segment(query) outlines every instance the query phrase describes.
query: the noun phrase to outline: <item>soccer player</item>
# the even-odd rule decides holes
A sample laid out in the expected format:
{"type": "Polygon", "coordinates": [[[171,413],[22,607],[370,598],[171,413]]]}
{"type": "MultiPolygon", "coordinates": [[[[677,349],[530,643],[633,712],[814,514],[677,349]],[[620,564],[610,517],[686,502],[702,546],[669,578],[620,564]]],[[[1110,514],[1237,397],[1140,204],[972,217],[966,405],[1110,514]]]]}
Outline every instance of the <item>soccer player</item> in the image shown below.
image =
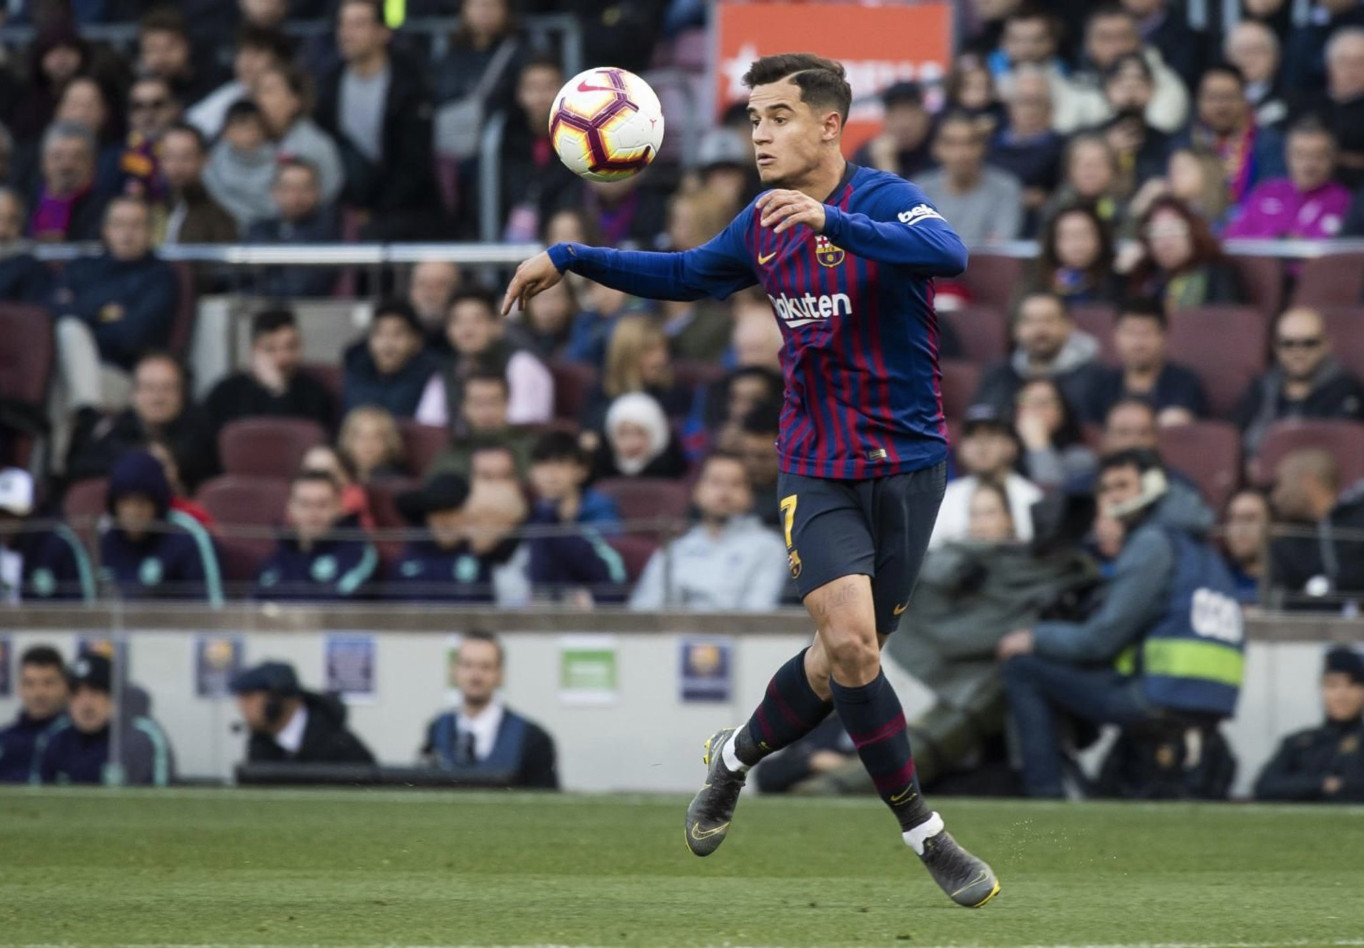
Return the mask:
{"type": "Polygon", "coordinates": [[[1000,890],[992,869],[956,843],[919,792],[901,704],[881,671],[879,651],[909,602],[945,486],[946,437],[941,401],[932,277],[960,274],[968,261],[964,244],[917,187],[894,175],[853,165],[843,159],[839,144],[852,97],[842,64],[807,54],[782,54],[758,59],[745,76],[758,173],[767,189],[720,234],[700,247],[680,253],[628,252],[561,243],[521,264],[506,291],[503,314],[559,281],[566,270],[637,296],[676,300],[723,297],[760,282],[773,305],[784,339],[781,357],[785,388],[778,447],[781,463],[779,494],[790,571],[817,630],[814,643],[777,670],[758,709],[743,727],[720,729],[706,743],[707,778],[686,813],[686,842],[695,855],[708,856],[724,841],[749,767],[812,730],[836,707],[880,795],[935,881],[961,906],[982,906],[1000,890]]]}

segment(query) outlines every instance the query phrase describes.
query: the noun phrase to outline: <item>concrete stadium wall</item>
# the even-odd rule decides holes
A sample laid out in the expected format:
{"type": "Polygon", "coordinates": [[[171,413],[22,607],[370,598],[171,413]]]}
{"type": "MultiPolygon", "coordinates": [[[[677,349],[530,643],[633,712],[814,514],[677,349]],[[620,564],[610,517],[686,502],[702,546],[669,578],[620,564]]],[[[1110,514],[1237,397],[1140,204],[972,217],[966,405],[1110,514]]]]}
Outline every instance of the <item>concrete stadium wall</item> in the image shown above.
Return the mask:
{"type": "MultiPolygon", "coordinates": [[[[126,627],[132,680],[152,692],[154,715],[169,734],[182,776],[227,778],[242,754],[244,736],[230,731],[238,716],[231,700],[195,696],[195,641],[199,631],[242,632],[246,665],[270,658],[293,661],[306,688],[323,685],[327,634],[384,630],[375,636],[374,696],[349,703],[352,725],[386,765],[414,764],[428,721],[455,700],[447,688],[446,661],[451,629],[501,625],[507,650],[506,701],[543,725],[556,737],[564,787],[584,791],[691,791],[701,773],[701,742],[715,727],[746,719],[776,666],[806,642],[802,615],[734,618],[732,628],[753,627],[731,635],[733,679],[729,701],[688,703],[680,695],[681,643],[690,636],[710,636],[726,628],[725,617],[650,617],[565,614],[519,623],[507,616],[413,621],[409,631],[392,615],[350,616],[350,621],[313,622],[296,614],[291,621],[233,624],[220,614],[204,613],[197,623],[175,615],[139,624],[136,616],[105,624],[86,614],[77,626],[61,622],[6,623],[13,656],[39,641],[55,645],[70,658],[81,634],[108,635],[110,628],[126,627]],[[560,656],[565,636],[608,636],[617,654],[617,688],[611,701],[562,693],[560,656]]],[[[1226,729],[1240,762],[1235,792],[1242,796],[1284,733],[1316,723],[1320,716],[1316,685],[1322,651],[1329,640],[1364,639],[1361,623],[1316,623],[1283,632],[1283,625],[1260,625],[1249,647],[1246,682],[1237,718],[1226,729]]],[[[911,716],[929,702],[930,694],[902,670],[892,670],[893,679],[911,716]]],[[[8,720],[18,708],[13,696],[0,699],[0,720],[8,720]]]]}

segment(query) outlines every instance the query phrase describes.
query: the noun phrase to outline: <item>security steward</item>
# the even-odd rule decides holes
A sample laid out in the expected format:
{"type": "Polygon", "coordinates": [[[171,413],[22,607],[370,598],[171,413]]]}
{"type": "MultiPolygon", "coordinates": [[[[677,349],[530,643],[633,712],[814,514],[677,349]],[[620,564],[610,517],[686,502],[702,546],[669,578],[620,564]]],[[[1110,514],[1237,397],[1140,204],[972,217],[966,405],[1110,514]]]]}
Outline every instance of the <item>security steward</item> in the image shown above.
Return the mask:
{"type": "Polygon", "coordinates": [[[1327,652],[1321,685],[1326,718],[1320,726],[1300,731],[1285,738],[1274,757],[1265,765],[1255,785],[1255,796],[1260,800],[1364,803],[1364,656],[1352,648],[1341,646],[1327,652]]]}
{"type": "Polygon", "coordinates": [[[292,665],[280,662],[267,662],[240,673],[229,686],[237,700],[238,709],[250,733],[246,762],[280,762],[358,764],[375,764],[373,753],[346,727],[346,708],[337,697],[302,690],[292,665]]]}

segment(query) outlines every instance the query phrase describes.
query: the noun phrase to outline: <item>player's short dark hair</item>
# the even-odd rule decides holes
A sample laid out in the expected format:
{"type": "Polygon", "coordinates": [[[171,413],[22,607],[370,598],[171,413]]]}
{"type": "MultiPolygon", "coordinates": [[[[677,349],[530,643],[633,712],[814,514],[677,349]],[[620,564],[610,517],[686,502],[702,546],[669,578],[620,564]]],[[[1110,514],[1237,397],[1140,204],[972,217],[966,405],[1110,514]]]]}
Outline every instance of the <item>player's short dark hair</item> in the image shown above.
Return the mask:
{"type": "Polygon", "coordinates": [[[460,633],[462,642],[474,641],[485,642],[492,645],[496,651],[499,668],[503,666],[505,661],[505,652],[502,643],[494,633],[481,629],[476,629],[460,633]]]}
{"type": "Polygon", "coordinates": [[[741,431],[747,435],[770,435],[779,431],[781,409],[779,405],[771,401],[766,400],[754,406],[743,418],[740,425],[741,431]]]}
{"type": "Polygon", "coordinates": [[[510,396],[510,386],[505,374],[496,370],[488,368],[480,368],[473,371],[464,378],[461,384],[461,391],[466,392],[473,383],[480,382],[493,383],[499,385],[506,396],[510,396]]]}
{"type": "Polygon", "coordinates": [[[1120,302],[1115,318],[1115,322],[1128,318],[1141,318],[1153,320],[1158,323],[1163,330],[1168,329],[1168,318],[1163,301],[1156,297],[1145,296],[1141,297],[1131,297],[1120,302]]]}
{"type": "Polygon", "coordinates": [[[253,316],[251,326],[251,339],[253,343],[263,336],[277,331],[284,328],[297,328],[297,320],[293,311],[283,307],[275,307],[259,311],[253,316]]]}
{"type": "Polygon", "coordinates": [[[567,431],[550,431],[542,435],[535,443],[532,449],[530,459],[532,463],[566,461],[586,467],[589,462],[587,454],[583,449],[577,437],[567,431]]]}
{"type": "Polygon", "coordinates": [[[841,63],[809,53],[787,53],[763,57],[753,62],[742,80],[745,87],[751,88],[772,83],[788,78],[801,89],[801,101],[817,108],[832,108],[838,112],[842,121],[846,123],[850,109],[852,96],[845,69],[841,63]]]}
{"type": "Polygon", "coordinates": [[[65,664],[60,654],[54,647],[46,645],[37,645],[29,648],[22,653],[19,662],[20,668],[28,666],[55,668],[65,670],[65,664]]]}

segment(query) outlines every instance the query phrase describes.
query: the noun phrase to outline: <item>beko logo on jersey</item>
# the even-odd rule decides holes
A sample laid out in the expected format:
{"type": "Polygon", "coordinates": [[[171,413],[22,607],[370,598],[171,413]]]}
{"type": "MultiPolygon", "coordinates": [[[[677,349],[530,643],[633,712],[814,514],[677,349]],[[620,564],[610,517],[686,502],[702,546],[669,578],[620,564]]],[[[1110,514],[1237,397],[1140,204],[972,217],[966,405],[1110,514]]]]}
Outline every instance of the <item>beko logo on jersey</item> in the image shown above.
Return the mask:
{"type": "Polygon", "coordinates": [[[808,293],[801,297],[792,298],[787,296],[775,297],[769,295],[769,299],[778,318],[793,328],[835,316],[851,315],[851,301],[849,296],[843,293],[818,295],[808,293]]]}
{"type": "Polygon", "coordinates": [[[900,222],[911,226],[921,221],[932,219],[944,220],[941,214],[927,204],[920,204],[897,215],[900,222]]]}

